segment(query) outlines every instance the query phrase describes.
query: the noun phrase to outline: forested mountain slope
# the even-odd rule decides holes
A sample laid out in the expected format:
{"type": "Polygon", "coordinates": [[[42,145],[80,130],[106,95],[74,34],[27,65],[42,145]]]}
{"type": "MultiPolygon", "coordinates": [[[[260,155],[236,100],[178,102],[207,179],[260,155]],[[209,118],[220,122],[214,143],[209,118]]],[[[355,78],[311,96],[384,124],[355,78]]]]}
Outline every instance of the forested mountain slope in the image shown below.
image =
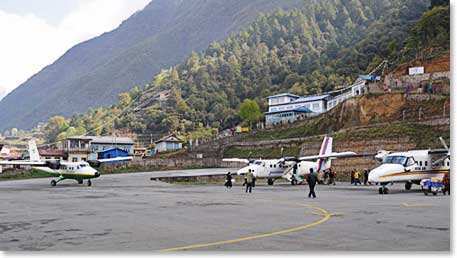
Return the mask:
{"type": "Polygon", "coordinates": [[[270,12],[279,8],[287,9],[304,5],[302,0],[153,0],[149,5],[126,20],[116,29],[93,39],[74,46],[55,62],[36,74],[2,100],[0,102],[0,130],[16,127],[23,129],[28,129],[54,115],[62,115],[68,117],[75,113],[84,113],[91,107],[106,106],[114,102],[120,92],[128,91],[135,86],[142,86],[151,81],[160,70],[177,64],[190,54],[192,50],[199,51],[207,47],[212,41],[226,38],[230,33],[239,31],[255,19],[256,15],[261,12],[270,12]]]}
{"type": "Polygon", "coordinates": [[[188,59],[169,71],[162,72],[144,91],[131,95],[140,97],[129,104],[131,108],[140,106],[141,110],[121,116],[116,122],[117,128],[129,128],[141,133],[152,131],[193,131],[202,125],[214,128],[223,129],[240,122],[237,112],[241,102],[247,98],[256,100],[260,105],[262,110],[266,110],[266,97],[272,94],[289,91],[298,94],[316,94],[353,81],[359,74],[370,70],[386,58],[398,55],[415,24],[428,7],[429,1],[364,1],[326,0],[322,1],[307,1],[304,7],[287,12],[278,11],[270,15],[260,15],[255,22],[246,29],[222,42],[215,42],[203,53],[193,53],[188,59]],[[166,104],[150,101],[153,93],[168,90],[172,92],[166,104]]]}
{"type": "Polygon", "coordinates": [[[261,15],[247,28],[223,41],[214,42],[203,52],[194,52],[184,61],[170,70],[161,72],[154,80],[143,89],[134,89],[128,93],[121,94],[117,102],[108,108],[91,109],[86,115],[76,115],[64,122],[63,118],[51,120],[47,129],[49,141],[75,134],[107,134],[114,129],[142,134],[177,132],[184,134],[206,134],[233,126],[241,121],[237,112],[244,98],[254,99],[266,111],[266,96],[287,91],[299,94],[312,94],[329,90],[354,80],[358,74],[367,72],[385,59],[401,62],[416,58],[416,54],[430,48],[449,51],[449,6],[441,3],[430,5],[430,1],[368,0],[324,0],[320,1],[306,0],[304,6],[291,11],[277,11],[269,15],[261,15]]]}

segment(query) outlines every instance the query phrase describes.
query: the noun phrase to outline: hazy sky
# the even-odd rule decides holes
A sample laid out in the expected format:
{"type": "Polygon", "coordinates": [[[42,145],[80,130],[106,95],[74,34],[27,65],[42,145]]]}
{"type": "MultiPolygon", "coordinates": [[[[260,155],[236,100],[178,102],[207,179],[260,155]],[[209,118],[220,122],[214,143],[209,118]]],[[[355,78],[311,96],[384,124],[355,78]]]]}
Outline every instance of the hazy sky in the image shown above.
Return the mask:
{"type": "Polygon", "coordinates": [[[10,91],[24,82],[34,74],[53,62],[75,44],[89,39],[116,28],[120,23],[136,11],[143,9],[151,0],[0,0],[0,100],[2,96],[2,89],[10,91]]]}

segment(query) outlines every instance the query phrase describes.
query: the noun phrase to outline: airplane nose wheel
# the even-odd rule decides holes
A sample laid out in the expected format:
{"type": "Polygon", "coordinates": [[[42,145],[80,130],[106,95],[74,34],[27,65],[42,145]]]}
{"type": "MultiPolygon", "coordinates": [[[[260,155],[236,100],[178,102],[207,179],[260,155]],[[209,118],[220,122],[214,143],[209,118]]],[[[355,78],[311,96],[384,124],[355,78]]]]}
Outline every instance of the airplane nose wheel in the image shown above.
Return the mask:
{"type": "Polygon", "coordinates": [[[91,180],[88,180],[87,183],[88,186],[90,187],[92,185],[91,180]]]}
{"type": "Polygon", "coordinates": [[[51,186],[54,186],[52,187],[56,186],[57,182],[54,180],[51,181],[51,186]]]}
{"type": "Polygon", "coordinates": [[[267,183],[269,184],[267,185],[273,185],[274,184],[274,180],[270,178],[270,180],[269,178],[267,183]]]}
{"type": "Polygon", "coordinates": [[[389,189],[385,187],[381,187],[380,189],[379,187],[379,194],[388,194],[389,193],[389,189]]]}

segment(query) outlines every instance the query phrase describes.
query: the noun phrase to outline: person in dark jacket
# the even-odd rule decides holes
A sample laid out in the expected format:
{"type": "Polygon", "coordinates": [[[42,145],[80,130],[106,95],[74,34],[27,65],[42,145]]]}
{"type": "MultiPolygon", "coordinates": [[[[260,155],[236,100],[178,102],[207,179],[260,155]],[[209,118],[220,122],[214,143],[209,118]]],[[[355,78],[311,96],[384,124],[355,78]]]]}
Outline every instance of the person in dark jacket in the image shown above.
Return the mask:
{"type": "Polygon", "coordinates": [[[226,180],[225,184],[226,188],[232,188],[232,179],[231,172],[228,172],[226,176],[226,180]]]}
{"type": "Polygon", "coordinates": [[[369,172],[368,169],[365,169],[364,174],[364,185],[367,185],[368,180],[368,176],[369,172]]]}
{"type": "Polygon", "coordinates": [[[309,192],[308,196],[310,199],[312,195],[314,199],[315,197],[316,199],[316,195],[314,191],[315,186],[317,181],[317,176],[315,172],[314,174],[313,168],[310,168],[310,172],[307,179],[307,182],[309,186],[309,192]]]}
{"type": "Polygon", "coordinates": [[[333,168],[329,168],[329,180],[328,184],[330,185],[331,184],[335,185],[335,174],[333,170],[331,169],[333,168]]]}

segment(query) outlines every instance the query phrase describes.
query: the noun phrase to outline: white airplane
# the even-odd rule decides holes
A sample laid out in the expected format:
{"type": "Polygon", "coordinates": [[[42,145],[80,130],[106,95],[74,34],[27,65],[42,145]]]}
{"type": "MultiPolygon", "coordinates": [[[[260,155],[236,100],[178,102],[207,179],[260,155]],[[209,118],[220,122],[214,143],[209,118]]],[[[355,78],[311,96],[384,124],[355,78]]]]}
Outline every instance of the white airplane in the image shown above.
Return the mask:
{"type": "Polygon", "coordinates": [[[87,179],[87,185],[90,186],[92,185],[91,179],[99,177],[100,173],[94,167],[98,167],[103,163],[119,161],[127,161],[132,159],[132,157],[120,157],[108,159],[93,160],[86,162],[85,161],[79,162],[68,162],[57,160],[43,160],[40,156],[35,141],[31,140],[29,143],[29,160],[22,160],[0,161],[0,170],[2,165],[26,165],[31,166],[33,171],[45,172],[46,173],[53,177],[58,177],[57,181],[52,179],[51,186],[55,186],[59,182],[66,179],[71,179],[76,180],[79,184],[83,184],[83,180],[87,179]]]}
{"type": "Polygon", "coordinates": [[[410,190],[413,184],[419,184],[422,179],[429,179],[433,177],[443,178],[445,174],[450,173],[450,150],[442,138],[440,136],[440,139],[445,148],[444,149],[426,150],[413,150],[405,152],[392,152],[380,151],[376,157],[377,159],[382,160],[382,164],[369,173],[368,181],[372,183],[378,183],[382,186],[379,190],[379,194],[388,194],[389,191],[386,185],[390,183],[399,182],[405,182],[405,190],[410,190]],[[436,156],[441,155],[441,157],[436,156]]]}
{"type": "Polygon", "coordinates": [[[222,160],[224,161],[231,161],[248,163],[249,165],[237,171],[237,175],[245,175],[249,170],[254,174],[255,178],[266,178],[269,185],[273,185],[275,180],[279,178],[284,178],[288,180],[293,184],[298,183],[303,180],[303,177],[309,174],[311,167],[315,173],[331,168],[331,160],[340,157],[352,157],[358,155],[353,152],[346,152],[336,153],[332,152],[332,146],[333,138],[325,136],[320,150],[319,155],[312,156],[280,158],[281,159],[252,160],[250,159],[228,158],[222,160]]]}

